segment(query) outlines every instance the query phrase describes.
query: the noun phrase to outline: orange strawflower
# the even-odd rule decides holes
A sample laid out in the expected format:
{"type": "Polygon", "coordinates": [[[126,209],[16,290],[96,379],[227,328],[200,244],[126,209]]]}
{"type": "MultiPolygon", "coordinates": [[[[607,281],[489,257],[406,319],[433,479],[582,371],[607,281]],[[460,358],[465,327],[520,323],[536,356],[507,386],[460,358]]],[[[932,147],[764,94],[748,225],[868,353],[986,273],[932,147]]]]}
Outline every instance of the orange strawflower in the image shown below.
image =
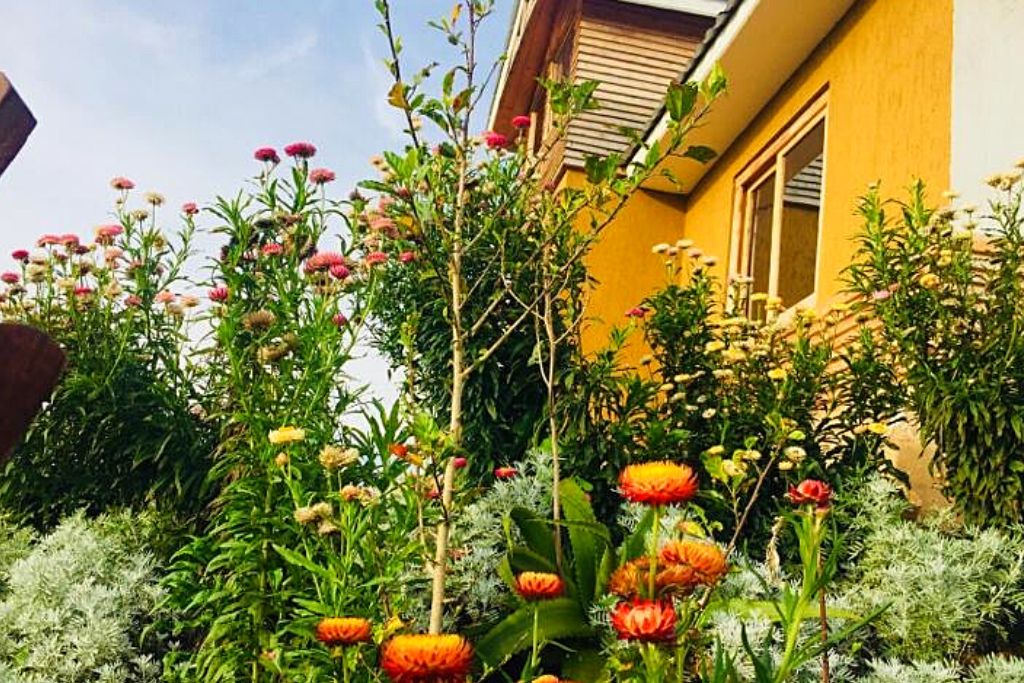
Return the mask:
{"type": "Polygon", "coordinates": [[[721,548],[716,544],[702,541],[689,540],[669,541],[659,550],[659,560],[669,566],[678,565],[689,567],[696,573],[697,583],[712,585],[718,581],[727,571],[728,567],[725,555],[721,548]]]}
{"type": "Polygon", "coordinates": [[[675,593],[688,593],[702,582],[699,573],[694,568],[684,564],[671,564],[659,570],[656,576],[656,587],[660,590],[675,593]]]}
{"type": "Polygon", "coordinates": [[[616,631],[619,639],[647,642],[656,642],[671,641],[675,639],[677,614],[670,600],[635,600],[631,602],[620,602],[611,613],[611,624],[616,631]]]}
{"type": "Polygon", "coordinates": [[[557,574],[544,572],[522,572],[515,577],[515,588],[520,596],[529,601],[553,599],[559,597],[564,591],[565,583],[557,574]]]}
{"type": "Polygon", "coordinates": [[[462,683],[467,677],[473,661],[473,651],[467,640],[460,635],[450,634],[408,634],[395,636],[381,647],[380,666],[394,683],[462,683]]]}
{"type": "Polygon", "coordinates": [[[355,617],[333,617],[321,619],[316,628],[316,638],[323,643],[330,646],[341,645],[350,645],[369,641],[371,637],[371,624],[367,619],[355,617]]]}
{"type": "Polygon", "coordinates": [[[628,501],[649,505],[664,505],[685,502],[693,498],[698,488],[697,479],[693,469],[688,466],[666,461],[651,462],[627,466],[620,474],[619,483],[622,494],[628,501]]]}
{"type": "Polygon", "coordinates": [[[532,683],[561,683],[560,679],[556,676],[549,674],[545,674],[533,679],[532,683]]]}
{"type": "Polygon", "coordinates": [[[625,563],[613,572],[609,579],[608,589],[611,593],[623,598],[632,598],[639,597],[647,577],[649,562],[647,558],[639,558],[625,563]]]}

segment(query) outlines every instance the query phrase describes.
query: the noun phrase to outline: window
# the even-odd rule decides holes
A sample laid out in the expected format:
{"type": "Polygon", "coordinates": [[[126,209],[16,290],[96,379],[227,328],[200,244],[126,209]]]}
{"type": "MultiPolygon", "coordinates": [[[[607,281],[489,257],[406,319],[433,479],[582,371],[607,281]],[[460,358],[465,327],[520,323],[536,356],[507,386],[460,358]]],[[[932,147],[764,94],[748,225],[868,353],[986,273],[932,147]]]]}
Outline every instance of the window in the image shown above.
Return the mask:
{"type": "MultiPolygon", "coordinates": [[[[816,283],[823,185],[826,118],[824,98],[820,98],[778,136],[737,178],[737,223],[734,229],[732,263],[733,273],[749,277],[751,293],[763,293],[780,298],[785,309],[799,304],[813,305],[816,283]]],[[[763,303],[733,302],[746,306],[750,315],[763,315],[763,303]]]]}

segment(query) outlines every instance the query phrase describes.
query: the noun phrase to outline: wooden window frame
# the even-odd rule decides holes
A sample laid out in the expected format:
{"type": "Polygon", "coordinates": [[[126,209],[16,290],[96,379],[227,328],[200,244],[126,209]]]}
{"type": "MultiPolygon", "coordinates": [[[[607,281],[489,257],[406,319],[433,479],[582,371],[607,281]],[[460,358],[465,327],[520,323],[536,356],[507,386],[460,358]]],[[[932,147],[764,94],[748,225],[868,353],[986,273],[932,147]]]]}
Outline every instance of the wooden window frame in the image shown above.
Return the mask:
{"type": "MultiPolygon", "coordinates": [[[[821,194],[819,209],[813,290],[806,298],[789,305],[781,315],[788,318],[797,307],[814,308],[817,304],[823,237],[828,159],[828,90],[817,95],[790,121],[772,139],[735,177],[730,247],[730,273],[737,277],[749,275],[751,253],[750,246],[754,216],[754,190],[773,174],[777,179],[774,188],[771,229],[771,251],[769,259],[768,296],[777,296],[778,289],[785,186],[785,157],[819,124],[824,124],[821,194]]],[[[737,303],[730,298],[726,306],[733,311],[737,303]]]]}

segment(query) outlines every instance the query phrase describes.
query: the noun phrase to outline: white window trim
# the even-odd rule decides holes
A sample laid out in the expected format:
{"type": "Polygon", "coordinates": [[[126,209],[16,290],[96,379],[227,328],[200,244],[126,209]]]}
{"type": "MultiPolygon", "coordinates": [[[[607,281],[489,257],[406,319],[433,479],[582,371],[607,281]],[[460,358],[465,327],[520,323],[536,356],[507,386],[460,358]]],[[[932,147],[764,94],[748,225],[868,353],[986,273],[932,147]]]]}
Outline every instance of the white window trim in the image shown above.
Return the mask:
{"type": "MultiPolygon", "coordinates": [[[[773,138],[736,176],[734,184],[733,214],[730,241],[729,271],[734,276],[745,276],[749,269],[749,253],[747,249],[750,237],[754,212],[749,210],[747,205],[753,189],[770,176],[784,177],[784,158],[818,123],[824,123],[821,198],[819,210],[813,291],[807,297],[791,305],[777,317],[782,321],[788,320],[797,308],[816,308],[820,283],[823,231],[827,192],[826,188],[828,173],[828,91],[826,90],[814,98],[797,116],[783,127],[773,138]]],[[[779,278],[783,200],[785,182],[776,182],[774,189],[770,260],[767,295],[777,296],[779,278]]],[[[736,303],[729,300],[728,305],[730,310],[736,303]]]]}

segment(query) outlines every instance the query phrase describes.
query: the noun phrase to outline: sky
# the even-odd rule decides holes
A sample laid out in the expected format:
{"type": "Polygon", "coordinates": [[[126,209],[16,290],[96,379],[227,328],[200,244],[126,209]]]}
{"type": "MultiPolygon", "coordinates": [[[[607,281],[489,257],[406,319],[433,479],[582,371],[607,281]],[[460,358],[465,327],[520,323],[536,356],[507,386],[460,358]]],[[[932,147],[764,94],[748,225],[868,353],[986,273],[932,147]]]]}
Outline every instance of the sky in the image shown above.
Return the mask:
{"type": "MultiPolygon", "coordinates": [[[[251,152],[262,145],[280,148],[299,139],[313,142],[319,150],[315,163],[337,171],[336,194],[342,197],[359,180],[373,175],[369,157],[402,144],[400,113],[385,102],[391,79],[382,62],[387,48],[371,0],[293,0],[289,2],[233,0],[0,0],[0,64],[39,122],[18,157],[0,179],[0,270],[8,269],[7,255],[16,248],[30,247],[42,232],[91,235],[93,225],[109,222],[115,195],[108,182],[116,175],[133,178],[139,191],[159,191],[175,209],[186,201],[209,203],[218,195],[234,195],[258,169],[251,152]]],[[[394,23],[403,40],[408,72],[434,60],[445,62],[457,57],[439,33],[425,24],[450,12],[454,0],[392,0],[394,23]]],[[[503,51],[513,0],[497,0],[494,14],[485,21],[479,45],[486,65],[503,51]]],[[[384,370],[372,358],[364,372],[377,384],[384,370]]],[[[213,237],[197,242],[206,253],[213,253],[213,237]]],[[[167,230],[174,227],[173,211],[165,212],[167,230]]]]}

